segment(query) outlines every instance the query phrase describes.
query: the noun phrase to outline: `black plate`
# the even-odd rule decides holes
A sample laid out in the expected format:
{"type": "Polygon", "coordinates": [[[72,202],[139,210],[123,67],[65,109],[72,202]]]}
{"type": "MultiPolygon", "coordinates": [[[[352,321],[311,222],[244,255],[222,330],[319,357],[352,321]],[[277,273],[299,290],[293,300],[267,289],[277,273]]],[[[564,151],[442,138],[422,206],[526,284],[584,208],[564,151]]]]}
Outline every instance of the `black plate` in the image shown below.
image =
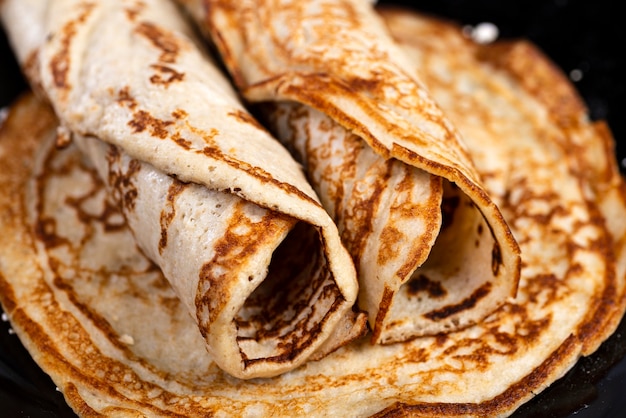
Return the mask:
{"type": "MultiPolygon", "coordinates": [[[[399,4],[407,4],[416,9],[453,19],[464,24],[473,25],[483,22],[491,22],[498,26],[501,38],[527,38],[539,46],[568,74],[576,73],[583,76],[575,84],[588,105],[592,118],[607,120],[617,141],[616,153],[619,162],[626,158],[626,117],[622,116],[624,112],[626,65],[622,48],[626,37],[626,25],[621,21],[622,13],[618,9],[618,3],[610,0],[491,1],[483,0],[424,0],[420,1],[394,1],[399,4]]],[[[535,417],[618,418],[626,416],[626,319],[614,334],[594,355],[583,359],[564,377],[517,411],[513,417],[535,417]]],[[[70,417],[74,416],[51,380],[33,361],[15,335],[11,334],[9,324],[0,322],[0,415],[14,417],[70,417]]],[[[7,106],[25,86],[7,45],[4,33],[0,32],[0,107],[7,106]]]]}

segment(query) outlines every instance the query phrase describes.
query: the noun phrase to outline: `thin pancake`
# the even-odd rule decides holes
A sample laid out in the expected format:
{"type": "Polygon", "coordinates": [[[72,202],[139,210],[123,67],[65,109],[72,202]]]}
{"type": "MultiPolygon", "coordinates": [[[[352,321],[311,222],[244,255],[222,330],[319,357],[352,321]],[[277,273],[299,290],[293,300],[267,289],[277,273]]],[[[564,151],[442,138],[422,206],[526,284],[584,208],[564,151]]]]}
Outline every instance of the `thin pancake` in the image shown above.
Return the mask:
{"type": "Polygon", "coordinates": [[[359,307],[368,313],[374,343],[388,343],[450,331],[478,322],[516,293],[520,266],[519,249],[496,204],[486,192],[460,136],[411,70],[367,0],[287,1],[256,1],[184,0],[188,10],[218,49],[238,88],[249,102],[271,104],[269,124],[278,137],[299,155],[323,204],[338,224],[344,243],[354,259],[359,279],[359,307]]]}
{"type": "Polygon", "coordinates": [[[382,346],[359,340],[322,359],[275,378],[244,381],[232,378],[212,364],[190,319],[164,278],[138,249],[119,212],[108,209],[102,183],[73,146],[61,152],[54,148],[55,122],[50,110],[30,97],[15,104],[0,132],[0,181],[0,221],[5,234],[13,239],[0,241],[0,298],[15,330],[38,363],[47,371],[79,415],[177,415],[332,416],[405,415],[412,413],[427,416],[506,416],[565,373],[580,356],[592,352],[613,330],[625,307],[624,287],[626,192],[616,167],[610,134],[602,123],[590,123],[574,91],[537,50],[524,43],[479,48],[464,39],[458,27],[403,12],[386,16],[398,34],[414,33],[407,48],[415,48],[414,39],[430,40],[437,48],[420,48],[411,58],[433,85],[433,93],[468,138],[468,144],[492,144],[487,150],[469,149],[475,159],[493,152],[505,159],[501,169],[488,168],[503,191],[498,198],[522,248],[523,268],[518,296],[478,325],[444,336],[419,338],[409,342],[382,346]],[[528,87],[540,81],[550,93],[577,105],[555,108],[528,87]],[[505,63],[514,57],[517,68],[537,68],[520,74],[505,63]],[[458,71],[458,78],[447,78],[445,69],[458,71]],[[495,52],[505,60],[485,59],[495,52]],[[100,257],[84,258],[86,249],[100,257]],[[47,236],[59,246],[44,245],[47,236]],[[80,242],[69,252],[67,242],[80,242]],[[455,102],[466,111],[456,114],[455,102]],[[479,140],[474,132],[485,132],[479,140]]]}
{"type": "Polygon", "coordinates": [[[114,205],[119,206],[142,251],[161,268],[197,325],[215,362],[234,376],[245,378],[273,376],[298,366],[313,356],[317,359],[365,331],[365,318],[351,311],[358,292],[354,268],[340,241],[335,225],[321,206],[298,165],[281,145],[245,111],[227,80],[195,44],[189,26],[170,2],[158,0],[138,2],[120,0],[103,2],[67,1],[3,1],[2,17],[15,50],[33,86],[49,100],[60,121],[59,143],[74,140],[91,159],[108,187],[114,205]]]}
{"type": "Polygon", "coordinates": [[[471,154],[495,202],[506,202],[506,217],[521,224],[512,231],[526,230],[524,222],[519,217],[534,217],[536,222],[558,223],[558,212],[570,196],[570,190],[553,184],[552,178],[556,175],[559,157],[568,161],[568,171],[578,183],[590,212],[600,211],[598,215],[611,237],[613,248],[616,263],[614,275],[617,306],[598,306],[595,315],[606,322],[594,322],[585,332],[585,354],[591,353],[617,326],[623,314],[626,282],[626,268],[623,257],[626,220],[621,216],[624,206],[624,183],[614,159],[614,142],[611,132],[604,121],[591,122],[585,106],[566,76],[534,46],[527,41],[501,42],[492,45],[478,46],[461,36],[457,25],[433,21],[405,11],[383,10],[383,15],[396,40],[429,86],[430,92],[463,133],[471,154]],[[564,196],[560,205],[550,211],[544,200],[560,200],[553,193],[558,190],[564,196]],[[536,169],[528,167],[529,154],[539,163],[536,169]],[[530,184],[537,190],[524,194],[520,190],[530,184]],[[538,143],[544,137],[552,140],[540,147],[538,143]],[[554,168],[541,158],[555,162],[554,168]]]}

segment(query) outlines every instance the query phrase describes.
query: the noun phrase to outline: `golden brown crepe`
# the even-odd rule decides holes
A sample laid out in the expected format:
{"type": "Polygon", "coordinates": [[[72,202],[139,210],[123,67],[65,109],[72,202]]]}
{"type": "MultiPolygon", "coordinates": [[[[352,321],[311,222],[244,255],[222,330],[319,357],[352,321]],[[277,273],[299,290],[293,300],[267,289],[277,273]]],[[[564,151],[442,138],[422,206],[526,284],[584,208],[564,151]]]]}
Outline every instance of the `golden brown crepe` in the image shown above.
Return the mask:
{"type": "MultiPolygon", "coordinates": [[[[605,272],[616,282],[607,285],[606,294],[616,294],[594,306],[597,311],[582,331],[585,355],[590,354],[617,326],[626,308],[626,260],[625,256],[626,220],[623,216],[624,204],[624,180],[615,161],[615,143],[609,128],[604,121],[591,122],[584,103],[564,73],[531,43],[524,41],[500,42],[492,45],[476,46],[460,35],[460,29],[453,24],[433,21],[402,10],[383,10],[383,16],[394,37],[414,66],[419,71],[433,96],[463,133],[471,154],[495,201],[504,203],[506,216],[522,248],[532,249],[534,240],[559,238],[559,228],[570,234],[582,226],[576,224],[565,227],[560,212],[564,208],[576,213],[579,209],[568,201],[580,192],[584,200],[583,206],[608,233],[608,249],[598,241],[598,254],[615,266],[605,272]],[[571,182],[578,182],[579,192],[557,183],[557,172],[570,169],[571,182]],[[544,228],[556,227],[550,233],[541,237],[526,224],[530,222],[542,223],[544,228]],[[438,57],[447,57],[448,63],[444,71],[439,68],[438,57]],[[482,88],[473,91],[465,84],[469,79],[482,88]],[[522,245],[521,231],[528,236],[522,245]],[[548,139],[547,144],[539,144],[543,139],[548,139]]],[[[576,249],[560,247],[556,258],[567,256],[576,267],[580,261],[576,249]]],[[[532,262],[527,255],[523,260],[527,270],[533,270],[532,262]]],[[[538,260],[554,255],[537,253],[538,260]]]]}
{"type": "Polygon", "coordinates": [[[32,84],[49,100],[60,121],[58,142],[74,141],[87,154],[108,186],[114,206],[119,206],[142,252],[160,267],[198,327],[215,362],[226,371],[240,378],[265,377],[283,373],[313,357],[317,359],[365,331],[365,317],[352,312],[357,293],[355,270],[339,239],[337,229],[318,201],[299,166],[282,146],[245,111],[226,79],[196,45],[188,25],[170,2],[161,0],[143,1],[67,1],[3,1],[2,17],[19,59],[32,84]]]}
{"type": "Polygon", "coordinates": [[[467,139],[468,151],[494,196],[520,244],[523,264],[518,295],[480,323],[457,332],[388,345],[372,345],[367,337],[344,346],[321,359],[274,378],[239,380],[219,369],[207,353],[195,323],[162,274],[139,249],[120,211],[109,204],[99,176],[73,143],[64,151],[54,147],[57,125],[52,111],[29,95],[15,104],[0,131],[0,228],[9,240],[0,240],[0,300],[15,330],[34,358],[51,377],[79,416],[160,416],[406,416],[506,416],[560,377],[582,356],[590,354],[615,328],[625,309],[626,190],[615,163],[611,134],[602,122],[590,123],[583,105],[570,84],[534,47],[522,41],[480,47],[465,39],[459,27],[405,12],[386,12],[385,19],[438,102],[467,139]],[[498,165],[488,165],[489,155],[500,156],[498,165]]]}
{"type": "Polygon", "coordinates": [[[262,112],[269,113],[269,125],[277,137],[297,154],[323,204],[338,225],[341,236],[356,265],[359,282],[359,307],[368,313],[374,343],[388,343],[455,330],[479,322],[516,293],[520,266],[519,249],[495,202],[486,191],[460,135],[433,100],[387,32],[368,0],[282,1],[257,1],[183,0],[188,10],[216,45],[238,88],[249,102],[261,103],[262,112]]]}

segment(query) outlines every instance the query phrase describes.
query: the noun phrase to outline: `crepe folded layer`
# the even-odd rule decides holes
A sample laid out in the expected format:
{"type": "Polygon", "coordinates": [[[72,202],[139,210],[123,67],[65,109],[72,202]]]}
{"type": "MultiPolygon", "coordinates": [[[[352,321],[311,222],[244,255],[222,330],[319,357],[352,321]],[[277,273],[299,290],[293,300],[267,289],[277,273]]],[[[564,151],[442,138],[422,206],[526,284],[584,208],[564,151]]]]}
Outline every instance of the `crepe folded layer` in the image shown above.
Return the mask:
{"type": "MultiPolygon", "coordinates": [[[[394,416],[410,414],[429,417],[507,416],[566,373],[580,357],[591,353],[613,332],[626,307],[626,188],[617,168],[611,134],[603,122],[590,122],[571,84],[535,48],[523,42],[477,46],[463,36],[461,28],[426,16],[397,11],[383,13],[387,24],[434,97],[465,137],[470,155],[518,241],[523,261],[518,293],[480,323],[445,335],[416,338],[402,343],[381,345],[360,338],[320,359],[273,378],[240,380],[233,378],[217,366],[187,309],[159,270],[139,248],[121,208],[113,204],[92,164],[78,150],[79,140],[62,150],[54,146],[58,122],[49,108],[29,95],[14,104],[0,130],[0,226],[6,239],[0,240],[0,301],[17,335],[79,416],[346,416],[394,416]],[[496,164],[487,156],[499,155],[496,164]]],[[[113,171],[127,167],[125,158],[110,150],[113,171]]]]}
{"type": "Polygon", "coordinates": [[[392,40],[368,0],[317,1],[255,1],[183,0],[187,10],[217,47],[237,86],[248,101],[259,104],[273,132],[298,156],[322,202],[337,223],[343,240],[356,264],[359,280],[359,306],[368,313],[374,342],[387,343],[459,329],[481,320],[516,293],[520,266],[519,249],[501,213],[485,189],[461,137],[430,96],[392,40]]]}
{"type": "Polygon", "coordinates": [[[547,251],[542,255],[536,250],[553,238],[559,239],[577,230],[584,231],[584,227],[564,224],[559,212],[577,214],[581,209],[587,213],[588,221],[604,230],[608,241],[591,233],[587,239],[598,244],[596,257],[604,258],[607,265],[603,272],[609,278],[600,303],[593,302],[588,307],[588,322],[577,331],[584,342],[583,355],[589,355],[617,328],[626,308],[626,222],[624,218],[626,185],[615,160],[615,142],[608,126],[603,120],[591,121],[585,104],[566,75],[535,46],[526,40],[502,41],[486,45],[476,45],[466,38],[456,24],[431,19],[402,9],[382,8],[380,12],[395,40],[414,67],[422,76],[433,96],[463,133],[465,141],[492,198],[500,204],[524,253],[537,252],[537,259],[522,256],[526,271],[537,271],[533,266],[545,265],[550,257],[569,259],[573,266],[584,263],[575,250],[547,251]],[[557,225],[553,233],[543,236],[539,229],[557,225]],[[549,138],[546,144],[539,144],[542,138],[549,138]],[[543,225],[534,230],[535,223],[543,225]]]}
{"type": "Polygon", "coordinates": [[[241,378],[272,376],[289,370],[312,358],[320,358],[365,331],[365,317],[352,312],[358,289],[351,259],[341,244],[336,227],[321,206],[299,167],[286,150],[247,113],[223,76],[197,46],[178,10],[167,1],[6,1],[2,3],[2,17],[25,73],[33,85],[51,104],[59,120],[57,143],[63,145],[72,139],[90,159],[108,188],[112,203],[119,206],[140,248],[163,272],[196,324],[215,363],[231,374],[241,378]]]}

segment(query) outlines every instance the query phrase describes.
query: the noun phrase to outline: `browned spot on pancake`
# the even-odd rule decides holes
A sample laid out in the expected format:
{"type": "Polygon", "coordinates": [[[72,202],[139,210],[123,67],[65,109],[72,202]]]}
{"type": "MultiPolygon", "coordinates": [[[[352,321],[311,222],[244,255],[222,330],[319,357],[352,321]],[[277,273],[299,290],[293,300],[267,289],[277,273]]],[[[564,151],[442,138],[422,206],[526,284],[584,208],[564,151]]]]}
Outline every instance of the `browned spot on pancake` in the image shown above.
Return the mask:
{"type": "Polygon", "coordinates": [[[154,24],[149,22],[142,22],[137,25],[135,30],[137,33],[143,36],[151,42],[155,47],[161,51],[159,58],[159,61],[166,63],[175,63],[179,53],[180,47],[176,39],[173,34],[154,24]]]}
{"type": "Polygon", "coordinates": [[[176,214],[176,208],[175,203],[178,196],[187,188],[188,184],[187,184],[174,180],[170,186],[167,193],[165,205],[160,214],[160,238],[158,246],[158,250],[161,255],[168,242],[168,234],[167,232],[170,225],[176,214]]]}
{"type": "Polygon", "coordinates": [[[154,64],[150,67],[155,69],[156,73],[150,77],[150,83],[157,84],[167,86],[174,82],[183,81],[185,74],[177,71],[172,68],[164,65],[154,64]]]}
{"type": "Polygon", "coordinates": [[[0,271],[0,301],[4,310],[7,314],[11,314],[15,309],[18,302],[16,298],[15,294],[11,285],[0,271]]]}
{"type": "Polygon", "coordinates": [[[492,253],[492,272],[495,278],[496,277],[498,276],[500,267],[503,263],[502,255],[500,247],[498,241],[495,241],[493,246],[492,253]]]}
{"type": "MultiPolygon", "coordinates": [[[[141,164],[137,159],[132,159],[129,163],[127,171],[123,172],[119,170],[110,169],[108,182],[111,186],[120,204],[127,210],[133,210],[135,205],[135,201],[138,195],[138,191],[136,186],[133,181],[133,178],[141,168],[141,164]]],[[[120,151],[115,147],[111,146],[107,155],[107,159],[109,160],[109,167],[116,166],[121,157],[120,151]]]]}
{"type": "Polygon", "coordinates": [[[132,181],[132,177],[139,171],[141,167],[141,163],[137,160],[133,159],[130,162],[128,171],[119,179],[124,183],[124,191],[123,198],[122,202],[124,206],[129,209],[134,209],[135,201],[138,195],[138,191],[135,185],[132,181]]]}
{"type": "Polygon", "coordinates": [[[380,235],[380,249],[377,255],[377,260],[379,264],[383,265],[387,263],[387,260],[394,259],[397,253],[397,248],[405,239],[405,234],[392,224],[386,223],[380,235]]]}
{"type": "Polygon", "coordinates": [[[172,112],[171,114],[173,118],[178,120],[182,120],[187,118],[188,114],[185,110],[181,109],[177,109],[173,111],[172,112]]]}
{"type": "MultiPolygon", "coordinates": [[[[163,120],[155,118],[148,112],[144,110],[136,110],[138,105],[135,99],[131,96],[128,85],[119,91],[117,100],[120,105],[135,111],[132,118],[127,124],[133,128],[133,132],[138,133],[148,130],[152,135],[161,139],[165,139],[170,133],[168,128],[174,125],[175,121],[163,120]]],[[[191,142],[182,136],[177,131],[171,134],[172,140],[180,146],[187,150],[191,148],[191,142]]],[[[187,117],[187,113],[181,109],[176,109],[171,114],[175,120],[182,120],[187,117]]]]}
{"type": "Polygon", "coordinates": [[[377,74],[369,74],[368,73],[369,77],[352,77],[346,80],[347,88],[354,93],[367,92],[374,95],[380,95],[385,87],[393,87],[386,84],[382,78],[383,76],[377,78],[377,74]]]}
{"type": "Polygon", "coordinates": [[[55,86],[61,89],[65,89],[70,87],[67,77],[71,65],[70,50],[71,43],[77,32],[78,26],[86,21],[96,4],[89,2],[82,2],[77,5],[80,10],[79,14],[76,19],[68,21],[55,36],[61,36],[60,47],[50,60],[50,68],[55,86]]]}
{"type": "MultiPolygon", "coordinates": [[[[167,309],[173,316],[176,314],[177,310],[181,309],[181,300],[177,297],[159,297],[159,304],[167,309]]],[[[161,280],[165,286],[169,286],[168,282],[165,280],[161,280]]]]}
{"type": "MultiPolygon", "coordinates": [[[[546,303],[551,304],[557,301],[559,287],[560,289],[562,285],[562,281],[552,273],[548,274],[544,273],[545,274],[538,274],[528,278],[525,291],[530,302],[539,305],[542,300],[546,303]]],[[[573,267],[570,267],[569,272],[575,274],[578,265],[574,265],[573,267]]]]}
{"type": "Polygon", "coordinates": [[[98,192],[98,188],[102,186],[99,178],[93,172],[94,178],[94,189],[80,196],[70,197],[66,197],[66,203],[75,210],[76,215],[83,225],[87,226],[96,222],[101,223],[105,231],[110,232],[120,230],[127,227],[124,219],[118,208],[108,199],[104,199],[102,212],[97,213],[93,213],[84,209],[84,204],[94,197],[94,195],[98,192]]]}
{"type": "Polygon", "coordinates": [[[446,333],[435,334],[435,344],[440,347],[441,347],[447,342],[449,337],[448,336],[446,333]]]}
{"type": "MultiPolygon", "coordinates": [[[[173,140],[182,148],[186,150],[190,150],[192,147],[192,142],[188,140],[177,133],[175,133],[172,137],[173,140]]],[[[176,174],[172,174],[173,177],[176,174]]]]}
{"type": "MultiPolygon", "coordinates": [[[[483,234],[484,230],[483,224],[482,223],[478,225],[477,230],[477,237],[479,237],[483,234]]],[[[477,247],[481,246],[480,245],[480,239],[478,238],[476,238],[474,242],[474,246],[477,247]]],[[[492,260],[492,272],[493,270],[493,258],[492,260]]],[[[497,273],[493,274],[496,275],[497,275],[497,273]]]]}
{"type": "Polygon", "coordinates": [[[407,284],[409,290],[409,294],[415,295],[421,292],[426,292],[430,298],[440,298],[446,296],[447,292],[443,286],[439,282],[430,280],[426,275],[420,274],[417,278],[412,278],[407,284]]]}
{"type": "Polygon", "coordinates": [[[127,16],[130,21],[135,21],[138,15],[140,15],[143,10],[144,10],[146,6],[145,2],[141,0],[136,0],[135,3],[127,7],[125,10],[127,16]]]}
{"type": "MultiPolygon", "coordinates": [[[[202,138],[205,144],[209,144],[204,148],[216,148],[213,150],[213,154],[209,151],[209,153],[205,153],[204,149],[201,152],[205,154],[205,155],[220,155],[221,151],[217,147],[214,138],[221,133],[217,128],[210,128],[208,131],[194,127],[193,125],[187,124],[186,127],[194,134],[202,138]]],[[[172,114],[177,120],[181,120],[187,117],[187,113],[183,110],[177,109],[172,114]]]]}
{"type": "Polygon", "coordinates": [[[253,116],[246,112],[237,109],[228,113],[229,116],[233,117],[237,120],[242,123],[249,124],[261,130],[266,130],[253,116]]]}
{"type": "Polygon", "coordinates": [[[118,98],[117,100],[120,105],[124,107],[129,107],[127,108],[132,109],[136,108],[137,104],[136,100],[132,96],[130,93],[130,86],[126,86],[119,90],[118,94],[118,98]]]}
{"type": "Polygon", "coordinates": [[[379,307],[379,310],[376,317],[373,329],[371,340],[373,342],[378,341],[380,337],[382,331],[384,320],[391,306],[394,294],[393,290],[386,286],[385,286],[379,307]]]}
{"type": "Polygon", "coordinates": [[[148,130],[152,136],[164,139],[168,136],[168,127],[174,123],[171,121],[165,121],[154,117],[148,112],[144,110],[139,110],[133,114],[133,118],[128,123],[135,133],[139,133],[148,130]]]}
{"type": "Polygon", "coordinates": [[[523,341],[520,341],[521,344],[531,344],[538,340],[546,332],[545,330],[549,327],[553,320],[551,314],[550,314],[543,317],[541,317],[535,320],[531,320],[529,319],[522,323],[518,328],[518,334],[523,336],[523,341]]]}
{"type": "Polygon", "coordinates": [[[491,290],[492,286],[491,282],[486,282],[472,293],[470,296],[459,303],[454,305],[449,305],[439,309],[424,314],[425,317],[431,320],[436,321],[444,319],[456,314],[462,311],[470,309],[474,307],[478,301],[488,295],[491,290]]]}
{"type": "Polygon", "coordinates": [[[35,226],[35,233],[38,239],[43,242],[46,248],[51,248],[56,247],[62,245],[66,245],[70,243],[65,238],[61,237],[56,234],[56,220],[53,218],[40,218],[37,222],[35,226]]]}

